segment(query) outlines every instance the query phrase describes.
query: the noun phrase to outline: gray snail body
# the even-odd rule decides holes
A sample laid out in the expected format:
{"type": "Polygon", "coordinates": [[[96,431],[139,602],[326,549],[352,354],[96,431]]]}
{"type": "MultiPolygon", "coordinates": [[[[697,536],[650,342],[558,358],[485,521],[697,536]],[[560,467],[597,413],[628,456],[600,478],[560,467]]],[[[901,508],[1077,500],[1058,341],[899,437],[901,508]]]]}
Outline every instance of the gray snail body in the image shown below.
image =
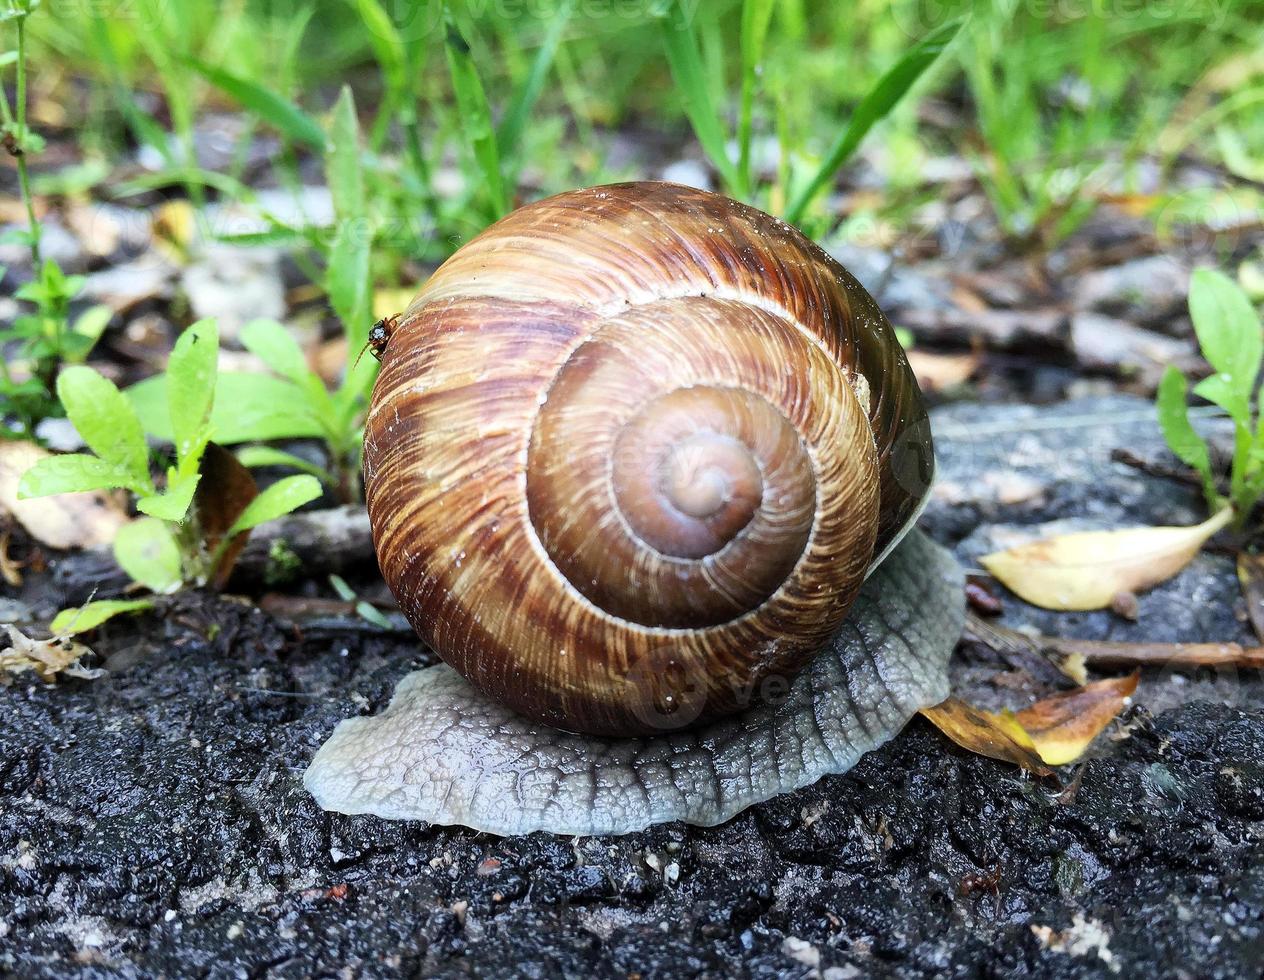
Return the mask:
{"type": "Polygon", "coordinates": [[[926,409],[892,329],[863,288],[826,254],[782,222],[725,198],[669,183],[596,187],[536,202],[503,219],[456,253],[377,339],[383,363],[366,427],[365,485],[379,562],[404,614],[447,664],[405,678],[382,716],[344,722],[313,761],[305,782],[325,808],[472,826],[495,832],[619,833],[671,818],[714,824],[751,803],[847,767],[946,691],[946,660],[960,631],[960,581],[954,562],[916,532],[903,541],[930,489],[933,459],[926,409]]]}

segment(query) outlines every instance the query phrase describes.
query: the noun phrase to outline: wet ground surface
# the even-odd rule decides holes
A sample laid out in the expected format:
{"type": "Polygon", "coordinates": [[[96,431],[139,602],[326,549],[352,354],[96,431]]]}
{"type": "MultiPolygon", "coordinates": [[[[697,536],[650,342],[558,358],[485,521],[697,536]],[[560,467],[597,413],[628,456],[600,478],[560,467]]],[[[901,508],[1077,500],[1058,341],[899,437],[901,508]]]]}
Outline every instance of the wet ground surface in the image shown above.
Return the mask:
{"type": "MultiPolygon", "coordinates": [[[[1135,706],[1096,744],[1093,758],[1044,782],[957,749],[921,719],[847,774],[754,807],[718,828],[671,824],[622,838],[493,837],[462,830],[324,814],[301,788],[302,768],[340,718],[382,708],[399,676],[432,660],[409,635],[335,621],[295,629],[245,601],[194,593],[177,598],[165,613],[115,621],[93,637],[112,672],[100,680],[16,685],[0,693],[0,971],[25,977],[594,976],[686,977],[1031,976],[1254,976],[1264,956],[1264,721],[1256,676],[1146,676],[1135,706]]],[[[1144,400],[1116,399],[1037,409],[951,407],[937,414],[942,478],[923,525],[968,562],[1005,530],[1054,519],[1114,524],[1197,519],[1200,501],[1188,488],[1110,460],[1119,445],[1158,458],[1163,454],[1144,400]]],[[[1064,636],[1246,640],[1231,560],[1211,552],[1174,581],[1144,596],[1136,624],[1109,614],[1055,615],[1006,598],[1003,622],[1064,636]]],[[[980,662],[964,650],[956,675],[967,694],[1020,706],[1027,694],[1012,665],[980,662]]]]}

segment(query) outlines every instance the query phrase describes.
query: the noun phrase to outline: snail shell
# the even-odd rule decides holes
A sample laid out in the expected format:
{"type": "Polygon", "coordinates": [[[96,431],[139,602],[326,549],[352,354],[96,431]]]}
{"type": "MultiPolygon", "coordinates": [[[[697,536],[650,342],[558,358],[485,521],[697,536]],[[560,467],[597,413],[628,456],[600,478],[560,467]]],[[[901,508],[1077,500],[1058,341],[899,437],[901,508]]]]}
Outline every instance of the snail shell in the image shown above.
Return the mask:
{"type": "Polygon", "coordinates": [[[409,621],[442,658],[489,696],[530,717],[564,730],[629,736],[676,729],[746,708],[773,678],[792,678],[839,628],[867,574],[913,521],[931,483],[933,456],[926,410],[894,332],[864,288],[827,254],[783,222],[723,197],[668,183],[628,183],[566,193],[517,210],[465,245],[433,275],[390,331],[366,426],[364,484],[381,570],[409,621]]]}

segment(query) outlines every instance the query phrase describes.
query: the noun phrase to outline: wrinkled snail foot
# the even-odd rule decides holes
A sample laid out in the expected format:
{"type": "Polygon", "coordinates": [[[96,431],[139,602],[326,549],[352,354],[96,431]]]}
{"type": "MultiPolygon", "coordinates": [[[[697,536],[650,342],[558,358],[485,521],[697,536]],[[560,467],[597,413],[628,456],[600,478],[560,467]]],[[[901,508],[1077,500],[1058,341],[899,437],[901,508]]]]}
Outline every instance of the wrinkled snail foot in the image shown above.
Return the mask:
{"type": "Polygon", "coordinates": [[[401,681],[388,708],[378,716],[343,720],[309,766],[303,783],[325,810],[460,825],[504,836],[542,830],[565,835],[623,834],[675,819],[706,826],[721,823],[752,804],[815,782],[823,775],[847,771],[865,753],[889,740],[917,710],[948,695],[947,663],[965,621],[961,569],[946,551],[914,529],[867,581],[835,641],[787,686],[764,690],[772,699],[698,730],[634,738],[608,738],[564,733],[528,720],[487,698],[449,667],[441,665],[413,672],[401,681]]]}

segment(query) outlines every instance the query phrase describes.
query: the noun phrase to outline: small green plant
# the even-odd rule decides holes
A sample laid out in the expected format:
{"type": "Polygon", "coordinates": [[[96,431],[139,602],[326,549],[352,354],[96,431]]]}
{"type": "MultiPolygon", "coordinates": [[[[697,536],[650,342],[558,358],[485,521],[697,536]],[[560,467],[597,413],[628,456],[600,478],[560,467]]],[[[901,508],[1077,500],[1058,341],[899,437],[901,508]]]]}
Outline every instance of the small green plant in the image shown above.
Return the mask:
{"type": "MultiPolygon", "coordinates": [[[[60,413],[53,386],[61,364],[82,362],[111,318],[109,309],[95,305],[70,322],[70,303],[84,286],[83,277],[64,275],[59,265],[51,259],[41,260],[41,226],[36,216],[27,159],[43,149],[43,140],[28,127],[26,117],[26,88],[27,66],[26,22],[39,0],[10,0],[7,9],[0,11],[0,22],[11,21],[16,29],[16,49],[0,57],[0,65],[12,63],[16,68],[15,105],[11,108],[7,94],[0,92],[0,140],[16,162],[21,194],[27,218],[27,229],[11,232],[8,239],[26,244],[37,277],[16,290],[15,298],[34,304],[34,311],[22,313],[0,331],[0,347],[5,354],[0,365],[0,420],[10,423],[0,427],[0,435],[31,438],[40,420],[60,413]]],[[[0,266],[0,279],[6,271],[0,266]]]]}
{"type": "Polygon", "coordinates": [[[145,516],[124,526],[115,537],[114,554],[120,566],[136,581],[158,593],[170,593],[185,583],[206,584],[219,573],[226,553],[254,526],[289,512],[320,495],[319,481],[307,474],[286,478],[254,496],[253,487],[233,516],[218,518],[224,526],[212,539],[194,506],[195,495],[205,476],[204,467],[214,430],[212,411],[217,383],[218,334],[213,320],[196,323],[182,334],[171,353],[166,376],[167,414],[171,424],[174,458],[159,486],[151,474],[149,449],[135,408],[113,383],[87,366],[72,366],[62,371],[55,386],[65,412],[93,454],[67,454],[43,460],[22,475],[18,496],[28,497],[120,487],[136,495],[136,508],[145,516]]]}
{"type": "Polygon", "coordinates": [[[1208,445],[1191,425],[1187,403],[1188,381],[1174,365],[1167,368],[1157,391],[1157,411],[1162,432],[1173,453],[1200,475],[1211,513],[1231,505],[1238,530],[1243,528],[1264,492],[1264,413],[1257,381],[1264,352],[1264,328],[1246,293],[1227,276],[1214,270],[1201,268],[1192,274],[1188,305],[1200,348],[1214,373],[1195,384],[1192,392],[1226,411],[1234,425],[1234,445],[1227,496],[1222,492],[1213,469],[1208,445]]]}
{"type": "Polygon", "coordinates": [[[301,412],[317,427],[326,444],[329,468],[317,467],[294,455],[268,446],[250,446],[240,451],[238,457],[246,466],[287,465],[315,475],[330,487],[345,502],[358,501],[360,457],[363,434],[363,400],[357,396],[354,388],[346,385],[331,393],[321,377],[309,368],[300,348],[281,324],[268,320],[257,320],[246,324],[241,333],[242,344],[294,388],[291,405],[301,412]]]}
{"type": "Polygon", "coordinates": [[[38,277],[20,287],[15,294],[16,298],[33,304],[35,310],[19,314],[8,327],[0,328],[0,345],[9,351],[0,370],[0,417],[11,421],[13,427],[0,430],[12,437],[32,438],[41,419],[62,415],[54,388],[59,368],[64,364],[82,363],[108,324],[112,314],[108,307],[95,305],[70,320],[70,303],[83,287],[83,276],[66,276],[55,261],[47,258],[39,268],[38,277]]]}
{"type": "MultiPolygon", "coordinates": [[[[278,322],[259,320],[245,325],[240,338],[275,374],[228,372],[221,376],[211,416],[217,442],[227,445],[284,439],[321,438],[328,448],[328,467],[318,467],[276,448],[259,446],[242,451],[242,460],[247,466],[290,465],[320,478],[346,503],[360,498],[359,474],[363,416],[378,363],[372,358],[356,357],[334,392],[329,391],[320,377],[309,369],[298,345],[278,322]]],[[[323,284],[333,311],[343,325],[349,352],[364,349],[372,319],[370,256],[375,222],[369,211],[357,114],[350,89],[344,86],[331,114],[324,160],[335,220],[327,236],[315,235],[309,242],[324,259],[323,284]]],[[[166,375],[157,375],[132,386],[126,393],[151,436],[170,441],[175,438],[173,420],[167,410],[173,381],[166,375]]]]}
{"type": "Polygon", "coordinates": [[[344,579],[336,574],[329,574],[329,583],[342,600],[353,604],[354,611],[362,619],[385,630],[391,630],[393,627],[388,617],[366,600],[361,599],[344,579]]]}

